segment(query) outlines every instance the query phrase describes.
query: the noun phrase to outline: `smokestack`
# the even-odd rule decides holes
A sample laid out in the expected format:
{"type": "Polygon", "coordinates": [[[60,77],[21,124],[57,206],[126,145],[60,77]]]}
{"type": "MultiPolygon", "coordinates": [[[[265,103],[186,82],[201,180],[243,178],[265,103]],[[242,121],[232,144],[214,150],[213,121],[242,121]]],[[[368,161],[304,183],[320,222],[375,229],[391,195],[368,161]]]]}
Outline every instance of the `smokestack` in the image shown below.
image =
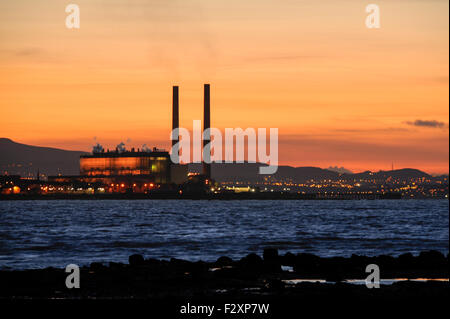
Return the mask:
{"type": "MultiPolygon", "coordinates": [[[[204,118],[203,122],[204,126],[204,131],[210,128],[210,84],[205,84],[204,87],[204,118]]],[[[203,161],[203,174],[209,179],[211,179],[211,165],[203,161]]],[[[205,147],[210,141],[210,136],[209,134],[205,136],[209,138],[208,139],[204,139],[203,143],[203,147],[205,147]]],[[[206,156],[209,160],[211,155],[210,152],[208,154],[204,154],[204,161],[206,156]]]]}
{"type": "MultiPolygon", "coordinates": [[[[178,129],[179,127],[179,87],[177,86],[173,86],[173,99],[172,118],[172,129],[178,129]]],[[[177,134],[175,139],[173,140],[172,141],[172,149],[177,142],[178,144],[179,139],[179,135],[177,134]]]]}

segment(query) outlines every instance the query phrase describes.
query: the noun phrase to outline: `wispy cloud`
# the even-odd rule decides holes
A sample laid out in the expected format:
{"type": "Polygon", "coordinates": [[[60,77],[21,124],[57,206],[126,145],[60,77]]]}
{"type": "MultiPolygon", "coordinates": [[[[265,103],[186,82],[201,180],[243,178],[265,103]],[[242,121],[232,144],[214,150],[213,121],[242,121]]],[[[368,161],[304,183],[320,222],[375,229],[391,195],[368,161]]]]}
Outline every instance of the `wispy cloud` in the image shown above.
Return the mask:
{"type": "Polygon", "coordinates": [[[419,119],[412,122],[410,121],[406,122],[406,124],[413,126],[419,127],[436,128],[448,128],[448,124],[446,124],[446,123],[434,120],[421,120],[419,119]]]}

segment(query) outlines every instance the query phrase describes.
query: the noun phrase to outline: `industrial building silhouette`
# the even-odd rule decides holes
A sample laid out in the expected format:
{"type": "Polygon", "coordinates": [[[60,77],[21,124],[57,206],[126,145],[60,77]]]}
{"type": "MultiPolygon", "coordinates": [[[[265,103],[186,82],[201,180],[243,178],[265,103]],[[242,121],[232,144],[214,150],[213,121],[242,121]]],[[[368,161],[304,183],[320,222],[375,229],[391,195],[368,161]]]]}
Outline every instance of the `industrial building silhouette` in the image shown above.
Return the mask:
{"type": "MultiPolygon", "coordinates": [[[[94,149],[92,154],[80,156],[80,176],[48,176],[49,182],[66,183],[92,183],[104,185],[105,192],[123,192],[127,191],[138,192],[145,192],[172,184],[193,183],[209,184],[211,179],[211,165],[203,162],[202,174],[195,174],[188,178],[188,165],[173,163],[168,151],[156,148],[149,150],[133,149],[129,150],[119,147],[111,151],[98,150],[94,149]]],[[[172,97],[172,130],[179,129],[179,86],[173,86],[172,97]]],[[[210,84],[204,84],[204,130],[209,129],[211,124],[210,115],[210,84]]],[[[172,147],[179,142],[179,135],[172,139],[172,147]]],[[[202,144],[207,145],[210,141],[205,139],[202,144]]]]}

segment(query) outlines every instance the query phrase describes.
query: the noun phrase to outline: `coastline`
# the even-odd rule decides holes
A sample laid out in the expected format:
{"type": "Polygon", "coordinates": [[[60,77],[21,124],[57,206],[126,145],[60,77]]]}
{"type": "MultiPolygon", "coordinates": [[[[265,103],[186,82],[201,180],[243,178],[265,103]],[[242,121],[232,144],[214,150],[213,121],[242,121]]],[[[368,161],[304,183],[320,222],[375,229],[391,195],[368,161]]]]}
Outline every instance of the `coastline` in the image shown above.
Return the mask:
{"type": "MultiPolygon", "coordinates": [[[[394,199],[392,200],[404,199],[401,194],[396,193],[378,194],[344,194],[337,196],[326,196],[323,194],[309,194],[287,193],[278,192],[268,193],[234,193],[212,194],[181,194],[174,192],[157,192],[146,194],[127,193],[99,194],[49,194],[43,195],[37,194],[25,195],[21,194],[11,195],[0,195],[0,201],[15,200],[15,201],[26,200],[113,200],[122,199],[126,200],[159,199],[188,200],[377,200],[394,199]]],[[[445,198],[412,198],[415,199],[447,199],[445,198]]]]}

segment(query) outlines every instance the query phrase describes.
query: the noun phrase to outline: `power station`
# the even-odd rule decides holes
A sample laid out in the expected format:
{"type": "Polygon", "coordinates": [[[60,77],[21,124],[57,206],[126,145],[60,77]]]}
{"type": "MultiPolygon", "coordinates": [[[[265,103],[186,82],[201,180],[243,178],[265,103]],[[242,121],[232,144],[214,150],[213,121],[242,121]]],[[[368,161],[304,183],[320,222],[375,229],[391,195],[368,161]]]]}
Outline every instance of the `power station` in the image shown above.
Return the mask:
{"type": "MultiPolygon", "coordinates": [[[[94,148],[92,154],[86,155],[80,157],[80,175],[76,176],[49,176],[49,182],[70,183],[94,183],[98,185],[104,185],[105,192],[121,192],[126,190],[136,192],[145,192],[157,188],[166,188],[171,184],[180,184],[188,182],[188,169],[186,164],[174,164],[171,160],[169,152],[157,148],[149,149],[137,149],[126,150],[123,146],[119,145],[116,149],[112,151],[94,148]]],[[[173,86],[172,95],[172,130],[179,129],[179,86],[173,86]]],[[[210,128],[210,84],[204,84],[204,112],[203,129],[206,130],[210,128]]],[[[211,179],[211,166],[203,160],[202,167],[202,174],[195,175],[196,180],[208,183],[211,179]]],[[[172,141],[172,147],[179,141],[179,137],[175,136],[172,141]]],[[[205,145],[209,143],[209,139],[204,139],[203,144],[205,145]]]]}

